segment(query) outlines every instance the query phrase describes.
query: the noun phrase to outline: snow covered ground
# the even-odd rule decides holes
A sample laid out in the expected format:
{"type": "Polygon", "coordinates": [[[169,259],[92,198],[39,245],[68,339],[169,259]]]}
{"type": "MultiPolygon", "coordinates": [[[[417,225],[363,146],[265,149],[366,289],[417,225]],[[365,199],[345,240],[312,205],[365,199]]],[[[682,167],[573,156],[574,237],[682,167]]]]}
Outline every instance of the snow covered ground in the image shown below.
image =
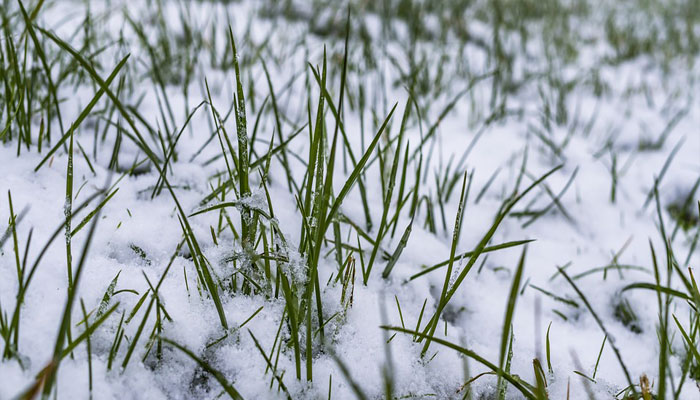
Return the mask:
{"type": "Polygon", "coordinates": [[[605,1],[585,7],[552,0],[536,16],[510,20],[538,4],[527,1],[474,2],[462,9],[408,2],[409,17],[396,5],[385,8],[357,1],[351,8],[346,77],[342,86],[346,7],[332,2],[162,2],[47,2],[37,14],[31,35],[18,6],[10,1],[0,13],[10,21],[2,36],[16,48],[19,61],[27,47],[28,65],[13,69],[9,44],[3,49],[0,130],[4,128],[0,182],[0,313],[0,399],[44,393],[59,398],[288,398],[537,398],[538,364],[550,399],[618,398],[647,390],[639,380],[646,375],[656,398],[697,399],[700,359],[695,359],[700,324],[689,271],[700,264],[698,210],[700,167],[700,106],[696,97],[698,70],[691,37],[700,34],[700,13],[687,1],[645,10],[605,1]],[[126,64],[84,120],[79,117],[100,87],[87,68],[39,27],[72,44],[104,81],[128,53],[126,64]],[[424,332],[473,352],[470,357],[442,344],[381,326],[424,332]],[[35,43],[44,49],[60,101],[56,107],[35,43]],[[250,191],[246,195],[240,175],[243,153],[250,153],[250,191]],[[503,396],[497,375],[479,356],[525,387],[508,384],[503,396]],[[689,24],[679,47],[673,49],[670,23],[689,24]],[[325,52],[328,97],[317,118],[325,52]],[[555,170],[504,213],[510,200],[551,170],[555,170]],[[46,159],[47,154],[76,119],[80,127],[46,159]],[[473,249],[524,240],[502,249],[460,256],[473,249]],[[246,110],[233,111],[239,75],[246,110]],[[323,149],[322,168],[309,169],[310,153],[323,149]],[[61,328],[69,293],[75,294],[67,330],[61,328]],[[367,162],[357,183],[351,173],[367,149],[367,162]],[[80,224],[103,200],[102,189],[111,195],[94,219],[80,224]],[[660,359],[665,366],[665,398],[660,393],[660,359]],[[336,213],[329,207],[354,182],[336,213]],[[395,110],[373,148],[373,139],[396,103],[395,110]],[[230,51],[229,23],[237,44],[238,58],[230,51]],[[342,90],[342,127],[335,126],[342,90]],[[23,81],[26,98],[10,87],[23,81]],[[58,235],[43,255],[41,250],[55,231],[58,235]],[[225,394],[219,377],[236,389],[225,394]],[[236,134],[246,116],[247,135],[236,134]],[[161,180],[163,165],[171,192],[161,180]],[[26,293],[17,313],[18,293],[26,293]],[[444,266],[416,275],[445,260],[444,266]],[[652,251],[658,263],[658,289],[652,251]],[[457,216],[462,228],[454,235],[457,216]]]}

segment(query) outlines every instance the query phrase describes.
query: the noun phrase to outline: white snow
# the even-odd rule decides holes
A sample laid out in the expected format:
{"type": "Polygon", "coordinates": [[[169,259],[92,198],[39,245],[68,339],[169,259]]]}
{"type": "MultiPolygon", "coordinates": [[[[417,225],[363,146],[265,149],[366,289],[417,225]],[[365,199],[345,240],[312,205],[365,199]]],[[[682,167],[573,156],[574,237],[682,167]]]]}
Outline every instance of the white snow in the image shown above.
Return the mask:
{"type": "MultiPolygon", "coordinates": [[[[487,231],[504,197],[512,190],[527,146],[528,168],[521,189],[559,163],[565,166],[545,182],[556,195],[577,169],[577,176],[560,201],[571,220],[554,208],[524,229],[526,219],[506,218],[490,244],[530,238],[523,281],[578,302],[578,309],[557,301],[528,286],[518,298],[515,316],[512,373],[534,383],[532,360],[537,356],[544,366],[545,335],[549,322],[553,375],[548,375],[550,399],[566,398],[569,383],[572,399],[586,398],[583,381],[574,369],[591,376],[604,335],[569,284],[560,276],[550,279],[562,265],[571,276],[614,262],[646,269],[592,274],[575,280],[610,332],[592,388],[601,398],[610,398],[628,384],[609,343],[617,345],[635,383],[643,373],[653,381],[658,375],[657,299],[653,291],[633,290],[623,293],[638,316],[639,333],[634,333],[613,315],[622,287],[634,282],[653,282],[650,240],[664,269],[665,256],[654,202],[643,204],[672,148],[682,142],[659,187],[662,205],[684,196],[700,174],[700,108],[695,96],[698,67],[675,64],[667,75],[650,60],[635,60],[616,67],[600,67],[600,78],[609,85],[609,94],[598,98],[588,89],[575,89],[567,101],[569,127],[553,126],[551,139],[561,144],[577,111],[581,128],[595,115],[590,134],[574,134],[560,156],[553,155],[527,128],[540,125],[538,88],[530,84],[509,98],[508,108],[524,107],[523,117],[511,117],[487,127],[463,165],[474,173],[457,252],[472,250],[487,231]],[[636,152],[641,139],[657,137],[682,105],[690,110],[671,132],[660,151],[636,152]],[[596,157],[614,130],[618,169],[628,165],[618,179],[616,203],[610,203],[611,160],[606,151],[596,157]],[[473,200],[497,168],[502,169],[478,204],[473,200]],[[626,93],[642,85],[650,88],[651,104],[641,91],[626,93]]],[[[150,199],[158,174],[153,168],[147,173],[121,178],[118,192],[102,210],[78,293],[88,310],[96,310],[112,279],[120,273],[116,290],[131,289],[113,296],[120,306],[91,337],[94,398],[104,399],[142,398],[155,399],[217,398],[222,388],[212,379],[203,379],[193,360],[166,346],[160,363],[151,354],[142,362],[145,344],[156,320],[152,311],[128,368],[121,370],[121,363],[150,298],[127,326],[124,342],[110,372],[106,360],[123,311],[127,315],[148,288],[144,275],[155,285],[183,237],[174,203],[167,192],[150,199]],[[151,264],[146,264],[129,246],[141,247],[151,264]]],[[[334,251],[321,260],[319,271],[325,317],[340,314],[325,326],[326,342],[370,398],[382,397],[386,342],[393,333],[378,328],[382,325],[401,326],[395,295],[407,329],[414,329],[426,300],[421,328],[434,312],[445,277],[445,267],[411,281],[406,281],[423,268],[448,259],[460,188],[458,184],[445,208],[446,231],[437,215],[435,235],[424,226],[425,211],[417,218],[407,245],[388,280],[380,278],[385,261],[378,257],[368,286],[362,284],[359,261],[352,306],[344,313],[340,301],[342,285],[323,286],[337,270],[334,251]]],[[[269,356],[284,309],[284,300],[224,293],[224,312],[235,333],[209,350],[206,345],[223,335],[212,300],[199,294],[194,264],[183,252],[174,261],[158,293],[172,320],[165,322],[163,335],[206,357],[247,399],[284,398],[247,330],[253,333],[269,356]],[[234,330],[261,306],[262,310],[240,330],[234,330]]],[[[435,335],[469,348],[496,364],[509,289],[523,247],[497,251],[479,259],[446,309],[449,321],[441,321],[435,335]]],[[[13,360],[0,361],[0,399],[11,398],[27,387],[51,358],[67,290],[65,245],[57,240],[45,255],[27,293],[21,316],[19,353],[29,361],[25,370],[13,360]]],[[[17,229],[21,253],[33,228],[27,263],[31,265],[47,238],[64,222],[66,152],[61,148],[47,165],[33,172],[43,156],[33,149],[17,158],[15,142],[0,146],[0,193],[11,192],[15,212],[30,207],[17,229]]],[[[259,44],[269,33],[285,63],[269,67],[283,115],[306,115],[303,77],[282,94],[283,86],[310,62],[320,65],[324,39],[304,33],[304,25],[254,17],[255,1],[225,5],[193,4],[192,20],[211,22],[228,8],[242,62],[250,62],[251,49],[241,37],[249,18],[255,18],[253,40],[259,44]],[[301,39],[311,54],[290,54],[289,44],[301,39]]],[[[421,346],[399,333],[389,343],[396,395],[461,399],[460,386],[487,368],[433,342],[427,358],[421,358],[421,346]]],[[[168,178],[186,214],[199,211],[217,172],[228,177],[223,159],[204,164],[222,151],[216,138],[192,161],[213,130],[210,110],[202,107],[178,143],[178,161],[171,164],[168,178]]],[[[461,158],[489,112],[490,80],[477,84],[440,123],[430,169],[461,158]]],[[[296,380],[292,346],[281,351],[278,368],[293,398],[325,398],[331,388],[333,400],[356,398],[330,352],[314,348],[313,384],[306,384],[302,359],[302,380],[296,380]]],[[[277,242],[298,285],[306,278],[306,257],[297,251],[302,218],[280,162],[273,160],[268,186],[277,223],[287,242],[277,242]]],[[[177,124],[207,95],[202,89],[205,74],[219,112],[223,115],[235,92],[234,74],[205,70],[195,73],[187,104],[178,87],[167,88],[177,124]]],[[[204,254],[220,279],[234,272],[222,259],[241,250],[227,230],[214,245],[209,228],[219,225],[218,211],[188,218],[204,254]]],[[[77,149],[74,154],[74,208],[106,182],[115,131],[110,129],[104,143],[99,143],[94,175],[77,149]]],[[[58,398],[88,399],[87,352],[83,344],[59,365],[58,398]]],[[[0,303],[5,311],[14,309],[18,287],[11,237],[0,250],[0,303]]],[[[388,108],[398,101],[391,134],[396,135],[406,97],[404,88],[392,84],[399,71],[382,59],[385,83],[368,88],[386,97],[388,108]]],[[[64,124],[69,124],[95,88],[62,86],[64,124]]],[[[682,271],[699,265],[700,252],[687,256],[695,229],[678,234],[672,244],[682,271]]],[[[365,174],[375,232],[383,209],[377,164],[365,174]]],[[[153,86],[144,78],[136,92],[146,94],[137,110],[155,125],[160,116],[153,86]]],[[[40,24],[54,25],[64,16],[76,22],[82,15],[71,1],[41,13],[40,24]]],[[[238,204],[267,212],[268,204],[256,170],[250,174],[253,193],[238,204]]],[[[456,80],[423,117],[432,124],[448,101],[466,85],[456,80]]],[[[365,220],[357,186],[342,205],[343,213],[357,223],[365,220]]],[[[584,47],[580,71],[560,71],[566,76],[586,71],[608,50],[601,45],[584,47]]],[[[345,124],[356,155],[360,152],[360,114],[346,109],[345,124]]],[[[258,129],[257,154],[265,154],[275,118],[265,118],[258,129]]],[[[546,206],[551,200],[540,186],[514,208],[520,212],[535,198],[533,210],[546,206]]],[[[496,391],[496,377],[488,374],[471,384],[476,398],[496,391]]],[[[122,138],[121,166],[144,158],[126,136],[122,138]]],[[[268,92],[261,66],[254,65],[258,107],[268,92]]],[[[309,139],[305,131],[289,145],[292,152],[306,159],[309,139]]],[[[473,71],[486,71],[484,56],[477,47],[467,47],[473,71]]],[[[101,27],[110,33],[125,28],[121,11],[115,11],[101,27]]],[[[92,158],[93,131],[83,126],[75,137],[92,158]]],[[[88,225],[72,238],[73,260],[77,263],[88,231],[88,225]]],[[[381,248],[394,250],[409,219],[404,211],[399,219],[396,237],[381,248]]],[[[687,326],[688,305],[676,300],[670,310],[687,326]]],[[[4,231],[10,218],[7,200],[0,201],[0,228],[4,231]]],[[[80,308],[75,306],[71,328],[74,336],[83,330],[80,308]]],[[[419,126],[411,123],[407,135],[413,151],[421,136],[419,126]]],[[[346,176],[339,158],[336,165],[335,194],[339,191],[346,176]]],[[[123,50],[111,49],[104,56],[106,70],[111,68],[123,50]]],[[[681,399],[698,398],[694,381],[685,385],[681,399]]],[[[382,101],[369,92],[379,119],[386,115],[382,101]]],[[[305,166],[292,159],[293,173],[300,183],[305,166]]],[[[437,196],[431,172],[422,191],[437,196]]],[[[375,15],[367,19],[372,34],[381,35],[375,15]]],[[[136,45],[129,64],[148,57],[136,45]]],[[[449,285],[468,261],[457,259],[449,285]]],[[[355,233],[344,226],[342,236],[356,246],[355,233]]],[[[682,354],[683,341],[676,333],[671,348],[682,354]]],[[[675,378],[681,373],[679,356],[669,366],[675,378]]],[[[374,132],[365,113],[365,145],[374,132]]],[[[661,210],[667,230],[675,225],[665,208],[661,210]]],[[[240,224],[239,211],[227,208],[233,223],[240,224]]],[[[166,12],[177,14],[177,2],[167,1],[166,12]]],[[[94,206],[95,202],[73,220],[73,228],[94,206]]],[[[488,28],[474,22],[474,31],[489,35],[488,28]]],[[[332,94],[338,91],[339,74],[332,76],[332,94]]],[[[352,75],[348,90],[355,90],[361,82],[352,75]]],[[[63,38],[70,29],[63,24],[56,32],[63,38]]],[[[330,111],[326,117],[329,132],[335,124],[330,111]]],[[[329,54],[342,51],[342,43],[329,47],[329,54]]],[[[107,5],[95,2],[92,12],[99,13],[107,5]]],[[[256,115],[247,108],[249,131],[256,115]]],[[[282,325],[282,339],[290,338],[287,323],[282,325]]],[[[226,123],[229,134],[236,130],[232,117],[226,123]]],[[[317,88],[312,81],[312,98],[317,99],[317,88]]],[[[222,27],[218,45],[227,38],[222,27]]],[[[412,165],[407,184],[413,184],[412,165]]],[[[518,398],[511,387],[508,398],[518,398]]],[[[424,43],[418,51],[431,51],[424,43]]],[[[235,200],[229,191],[225,202],[235,200]]]]}

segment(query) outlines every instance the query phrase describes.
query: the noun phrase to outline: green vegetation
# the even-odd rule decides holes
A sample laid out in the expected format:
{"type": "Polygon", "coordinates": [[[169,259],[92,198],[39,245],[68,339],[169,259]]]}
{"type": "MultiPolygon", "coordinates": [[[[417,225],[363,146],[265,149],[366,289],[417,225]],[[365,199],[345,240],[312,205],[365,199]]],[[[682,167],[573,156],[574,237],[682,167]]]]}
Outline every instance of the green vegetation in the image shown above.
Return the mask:
{"type": "Polygon", "coordinates": [[[327,384],[344,378],[357,398],[423,395],[401,392],[393,380],[392,340],[409,337],[426,369],[438,352],[453,351],[486,371],[444,391],[471,399],[474,381],[493,375],[496,398],[550,399],[549,384],[577,373],[587,387],[605,389],[601,355],[612,350],[626,384],[616,388],[619,399],[677,399],[700,378],[700,294],[691,267],[700,231],[698,221],[700,176],[672,201],[662,188],[683,142],[670,135],[691,111],[689,94],[665,90],[663,130],[633,144],[620,139],[620,127],[596,125],[603,101],[633,102],[641,94],[654,104],[656,83],[643,79],[622,89],[610,72],[638,63],[663,80],[686,70],[690,81],[700,47],[700,2],[691,0],[611,2],[552,0],[349,1],[311,0],[269,0],[254,2],[152,0],[141,3],[0,0],[0,142],[17,156],[2,163],[32,162],[23,177],[65,176],[62,221],[41,221],[42,251],[29,250],[33,235],[12,187],[8,192],[7,232],[0,239],[3,260],[17,276],[2,276],[14,289],[0,297],[0,363],[15,363],[34,378],[30,385],[13,391],[22,398],[61,398],[57,383],[63,362],[85,348],[90,386],[83,391],[93,397],[93,377],[111,370],[120,374],[140,362],[155,370],[189,360],[208,389],[234,399],[243,398],[245,384],[217,365],[216,349],[231,341],[254,341],[254,357],[265,364],[257,377],[269,379],[270,394],[286,398],[314,397],[311,387],[325,387],[317,362],[330,356],[341,374],[327,384]],[[605,202],[616,208],[629,194],[620,189],[636,157],[659,157],[663,164],[634,201],[658,229],[641,266],[622,263],[623,246],[606,266],[586,265],[583,271],[541,264],[530,255],[546,223],[579,227],[583,218],[570,198],[584,196],[575,184],[584,172],[570,155],[587,156],[605,168],[605,202]],[[89,283],[106,289],[94,305],[80,295],[104,216],[126,190],[137,192],[139,201],[167,208],[179,227],[177,246],[168,250],[167,264],[138,236],[113,252],[140,267],[110,274],[111,281],[89,283]],[[348,325],[360,292],[415,285],[429,286],[415,326],[394,292],[395,305],[383,310],[387,361],[380,373],[384,392],[368,395],[352,369],[336,351],[336,335],[348,325]],[[599,326],[602,343],[592,372],[565,370],[553,360],[571,350],[557,345],[557,331],[550,322],[546,330],[546,355],[517,354],[516,314],[524,297],[534,293],[557,304],[545,313],[568,323],[586,319],[599,326]],[[60,235],[65,236],[65,283],[57,281],[65,300],[50,360],[40,368],[28,364],[26,301],[29,296],[49,289],[31,285],[38,268],[57,268],[56,260],[41,260],[60,235]],[[510,290],[492,294],[506,305],[498,320],[501,339],[489,339],[498,359],[481,354],[447,333],[448,321],[463,313],[465,287],[484,267],[509,274],[510,290]],[[178,341],[165,279],[184,281],[182,296],[200,299],[215,314],[217,333],[197,350],[178,341]],[[644,369],[657,380],[649,387],[629,370],[609,325],[620,324],[633,334],[651,334],[658,340],[658,364],[644,369]],[[477,163],[476,143],[511,122],[527,140],[506,165],[488,171],[477,163]],[[449,246],[449,254],[430,254],[432,262],[407,275],[417,231],[449,246]],[[620,278],[619,292],[606,293],[609,309],[596,309],[581,281],[604,282],[610,274],[620,278]],[[277,310],[272,348],[250,326],[266,308],[277,310]],[[261,301],[262,306],[243,311],[247,318],[233,318],[227,304],[240,296],[261,301]],[[656,296],[658,309],[640,311],[628,297],[642,292],[656,296]],[[493,267],[486,259],[509,250],[522,253],[517,264],[493,267]],[[528,267],[556,271],[550,282],[529,282],[528,267]],[[467,131],[458,147],[442,137],[446,129],[467,131]],[[490,203],[488,219],[471,215],[479,204],[490,203]],[[597,101],[593,111],[581,112],[581,96],[597,101]],[[299,225],[281,223],[292,208],[299,225]],[[514,356],[533,360],[525,372],[514,356]],[[644,325],[641,311],[654,317],[654,325],[644,325]],[[100,331],[111,336],[108,343],[93,336],[100,331]],[[460,124],[443,126],[455,114],[460,124]],[[42,235],[60,222],[47,241],[42,235]],[[285,356],[291,361],[291,370],[283,370],[285,356]],[[146,290],[130,288],[139,280],[146,290]]]}

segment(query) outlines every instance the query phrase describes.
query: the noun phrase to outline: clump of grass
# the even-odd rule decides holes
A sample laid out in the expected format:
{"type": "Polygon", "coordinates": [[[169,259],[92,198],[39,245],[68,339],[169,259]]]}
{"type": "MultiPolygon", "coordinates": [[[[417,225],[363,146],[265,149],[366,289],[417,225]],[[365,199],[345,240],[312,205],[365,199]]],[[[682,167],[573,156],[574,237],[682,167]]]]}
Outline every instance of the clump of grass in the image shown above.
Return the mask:
{"type": "Polygon", "coordinates": [[[684,204],[672,203],[667,206],[667,210],[672,219],[674,219],[680,228],[687,232],[693,228],[698,226],[700,219],[697,214],[693,212],[691,207],[688,207],[684,204]]]}
{"type": "Polygon", "coordinates": [[[671,235],[673,239],[680,227],[685,233],[700,225],[700,208],[696,208],[693,201],[700,185],[700,179],[699,177],[686,195],[680,196],[674,201],[670,202],[666,205],[666,209],[671,217],[676,223],[673,231],[671,235]]]}
{"type": "Polygon", "coordinates": [[[616,319],[618,321],[632,332],[640,335],[643,332],[639,322],[637,314],[630,303],[627,298],[621,296],[613,302],[613,315],[616,319]]]}

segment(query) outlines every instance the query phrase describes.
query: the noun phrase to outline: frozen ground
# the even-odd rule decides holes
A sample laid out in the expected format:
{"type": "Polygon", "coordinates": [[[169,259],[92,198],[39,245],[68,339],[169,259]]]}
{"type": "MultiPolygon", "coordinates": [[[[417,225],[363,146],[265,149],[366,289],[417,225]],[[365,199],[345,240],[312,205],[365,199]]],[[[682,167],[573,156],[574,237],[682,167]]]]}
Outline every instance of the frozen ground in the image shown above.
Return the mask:
{"type": "MultiPolygon", "coordinates": [[[[59,365],[50,398],[215,398],[227,395],[218,380],[173,343],[190,350],[246,398],[520,398],[526,395],[511,384],[500,394],[498,376],[486,365],[434,341],[423,355],[425,340],[380,326],[424,331],[431,317],[439,310],[434,336],[468,349],[522,381],[537,395],[537,358],[551,399],[622,398],[631,378],[641,397],[640,377],[647,376],[658,399],[660,364],[665,366],[665,398],[698,399],[699,360],[688,346],[697,348],[699,320],[689,271],[700,263],[697,247],[700,164],[700,106],[696,97],[698,70],[689,32],[700,36],[699,20],[678,11],[692,3],[627,10],[611,1],[581,11],[565,2],[547,1],[560,7],[521,21],[529,39],[517,28],[499,27],[490,13],[497,2],[475,2],[456,15],[408,1],[415,19],[358,2],[352,8],[341,134],[335,118],[343,68],[346,8],[330,2],[182,2],[165,0],[138,5],[114,2],[47,2],[34,21],[80,50],[104,80],[127,53],[131,56],[110,87],[126,107],[134,126],[105,94],[75,132],[71,162],[69,138],[35,170],[100,88],[94,79],[46,34],[34,28],[58,84],[63,133],[46,85],[31,86],[29,77],[45,83],[45,73],[17,4],[5,2],[3,41],[31,54],[27,69],[13,71],[8,45],[3,49],[0,127],[9,126],[0,149],[0,230],[0,334],[0,399],[38,395],[55,365],[59,365]],[[396,102],[395,110],[359,178],[354,185],[317,243],[307,239],[324,226],[305,204],[321,210],[325,191],[306,187],[309,177],[327,172],[307,169],[310,150],[324,148],[323,164],[334,165],[331,201],[339,196],[352,171],[396,102]],[[233,108],[236,78],[228,32],[229,22],[237,43],[251,149],[250,192],[237,203],[241,179],[224,135],[212,116],[205,80],[240,165],[240,143],[233,108]],[[519,194],[541,176],[560,166],[509,210],[487,244],[533,240],[473,257],[459,254],[477,248],[517,186],[519,194]],[[113,194],[98,214],[71,237],[61,230],[73,210],[107,185],[113,194]],[[335,105],[323,108],[324,128],[316,115],[320,90],[312,68],[322,72],[325,46],[328,66],[327,89],[335,105]],[[30,115],[24,128],[9,84],[24,76],[30,115]],[[69,288],[67,270],[80,271],[68,331],[60,330],[69,288]],[[63,357],[55,358],[58,333],[61,353],[87,329],[82,307],[98,328],[63,357]],[[673,49],[667,24],[689,24],[679,49],[673,49]],[[469,40],[444,24],[456,17],[468,21],[469,40]],[[60,233],[40,260],[28,286],[27,278],[44,245],[58,228],[60,233]],[[465,191],[460,234],[452,240],[461,191],[465,191]],[[246,249],[240,236],[252,219],[258,230],[246,249]],[[505,327],[509,300],[516,300],[511,336],[505,327]],[[289,143],[265,162],[268,149],[280,144],[277,128],[289,143]],[[160,167],[137,145],[136,126],[160,167]],[[17,323],[12,322],[21,289],[27,289],[17,323]],[[162,164],[172,191],[159,190],[162,164]],[[417,272],[452,258],[452,263],[416,277],[417,272]],[[383,216],[387,188],[395,182],[387,216],[383,216]],[[95,228],[83,266],[80,261],[94,222],[95,228]],[[622,56],[611,32],[620,25],[622,56]],[[562,268],[585,296],[584,300],[557,268],[562,268]],[[656,286],[652,247],[656,255],[660,285],[656,286]],[[51,124],[51,143],[38,134],[51,124]],[[441,307],[444,287],[455,294],[441,307]],[[310,141],[309,121],[322,144],[310,141]],[[216,294],[202,276],[212,273],[216,294]],[[381,275],[390,261],[396,263],[386,278],[381,275]],[[337,132],[337,158],[330,157],[337,132]],[[361,272],[374,258],[371,274],[361,272]],[[285,281],[296,294],[285,296],[285,281]],[[316,333],[307,343],[307,325],[316,333]],[[600,317],[605,333],[586,304],[600,317]],[[396,176],[390,170],[398,156],[396,176]]],[[[100,195],[72,217],[72,230],[102,201],[100,195]]],[[[537,3],[502,1],[505,21],[520,14],[507,8],[537,3]]]]}

